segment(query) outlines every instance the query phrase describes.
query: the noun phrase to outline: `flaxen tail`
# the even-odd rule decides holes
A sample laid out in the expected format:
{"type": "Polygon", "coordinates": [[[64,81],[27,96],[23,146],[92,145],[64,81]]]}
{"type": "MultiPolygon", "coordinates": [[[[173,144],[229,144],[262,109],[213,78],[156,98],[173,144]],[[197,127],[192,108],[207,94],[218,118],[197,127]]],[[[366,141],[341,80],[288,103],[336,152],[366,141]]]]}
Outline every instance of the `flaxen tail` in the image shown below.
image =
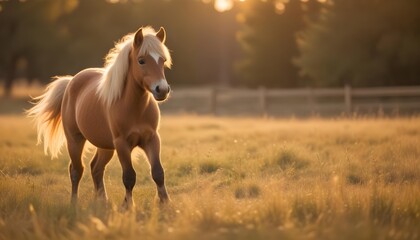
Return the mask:
{"type": "Polygon", "coordinates": [[[42,142],[44,143],[44,151],[46,155],[51,154],[52,158],[57,157],[62,146],[66,141],[62,124],[61,113],[61,106],[65,90],[72,77],[73,76],[64,76],[60,77],[56,77],[54,81],[48,85],[45,92],[40,96],[33,98],[34,102],[34,106],[26,112],[28,116],[34,119],[37,129],[37,133],[38,145],[42,142]]]}

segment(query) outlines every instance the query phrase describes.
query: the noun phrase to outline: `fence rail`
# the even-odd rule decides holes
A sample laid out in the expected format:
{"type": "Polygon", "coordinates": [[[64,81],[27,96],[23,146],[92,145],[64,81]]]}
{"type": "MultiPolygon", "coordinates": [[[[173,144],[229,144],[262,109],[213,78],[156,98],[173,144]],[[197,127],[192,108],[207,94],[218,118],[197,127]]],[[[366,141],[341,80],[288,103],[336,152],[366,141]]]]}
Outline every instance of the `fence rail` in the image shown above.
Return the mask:
{"type": "Polygon", "coordinates": [[[262,87],[258,89],[216,88],[199,88],[175,89],[172,94],[170,101],[162,105],[163,110],[169,112],[187,112],[220,115],[274,115],[285,116],[289,115],[300,116],[312,115],[363,114],[378,114],[411,115],[420,113],[420,86],[398,87],[356,88],[346,86],[343,88],[322,88],[314,89],[310,88],[298,89],[270,89],[262,87]]]}

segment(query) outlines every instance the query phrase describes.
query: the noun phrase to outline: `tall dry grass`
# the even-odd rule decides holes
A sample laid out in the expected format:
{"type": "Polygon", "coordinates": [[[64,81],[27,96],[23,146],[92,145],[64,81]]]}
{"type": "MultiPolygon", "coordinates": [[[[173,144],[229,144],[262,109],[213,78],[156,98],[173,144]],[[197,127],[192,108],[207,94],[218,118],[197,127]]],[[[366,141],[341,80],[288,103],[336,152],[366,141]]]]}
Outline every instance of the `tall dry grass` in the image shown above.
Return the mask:
{"type": "MultiPolygon", "coordinates": [[[[68,156],[64,153],[59,159],[51,160],[43,155],[41,146],[35,146],[36,134],[28,119],[17,116],[0,116],[0,239],[283,239],[420,239],[420,119],[377,119],[295,120],[219,118],[188,116],[164,116],[161,126],[162,142],[162,160],[166,171],[167,187],[172,199],[169,205],[161,207],[155,202],[155,188],[149,173],[149,168],[140,150],[133,153],[137,175],[137,183],[134,189],[135,209],[131,211],[124,211],[119,208],[124,194],[119,163],[114,159],[107,168],[105,180],[110,199],[107,205],[94,201],[93,186],[88,166],[81,183],[79,207],[69,206],[70,182],[67,175],[68,156]]],[[[86,167],[92,154],[86,153],[86,167]]]]}

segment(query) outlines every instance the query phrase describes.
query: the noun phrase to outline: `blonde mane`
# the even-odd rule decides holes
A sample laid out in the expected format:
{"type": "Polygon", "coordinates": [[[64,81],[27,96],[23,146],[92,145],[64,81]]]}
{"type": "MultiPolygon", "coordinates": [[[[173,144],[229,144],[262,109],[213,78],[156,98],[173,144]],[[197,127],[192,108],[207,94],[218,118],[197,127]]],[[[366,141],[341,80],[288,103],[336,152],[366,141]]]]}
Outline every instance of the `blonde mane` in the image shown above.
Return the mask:
{"type": "MultiPolygon", "coordinates": [[[[129,62],[130,52],[132,48],[135,33],[131,33],[120,39],[105,57],[104,72],[100,80],[97,89],[97,93],[100,99],[104,102],[107,107],[111,106],[113,102],[121,97],[124,84],[129,66],[129,62]]],[[[141,55],[145,55],[153,53],[157,54],[166,60],[164,65],[169,68],[172,66],[172,60],[168,48],[156,37],[156,33],[154,29],[150,27],[142,27],[143,41],[139,53],[141,55]]]]}

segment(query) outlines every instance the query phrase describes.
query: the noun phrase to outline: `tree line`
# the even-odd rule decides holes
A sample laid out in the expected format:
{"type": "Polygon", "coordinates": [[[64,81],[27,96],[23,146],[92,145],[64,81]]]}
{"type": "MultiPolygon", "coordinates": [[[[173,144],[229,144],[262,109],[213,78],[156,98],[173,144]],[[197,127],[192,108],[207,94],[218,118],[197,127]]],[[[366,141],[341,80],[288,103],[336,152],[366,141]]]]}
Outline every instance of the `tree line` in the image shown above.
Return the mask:
{"type": "Polygon", "coordinates": [[[47,84],[53,75],[75,74],[86,67],[102,67],[104,56],[119,38],[143,25],[150,25],[156,28],[164,26],[168,33],[167,44],[172,51],[175,67],[167,72],[167,79],[176,85],[226,85],[256,87],[264,85],[270,87],[323,87],[344,85],[365,86],[420,85],[420,66],[420,2],[416,0],[392,1],[368,0],[270,0],[262,1],[256,0],[238,1],[230,11],[216,12],[212,1],[183,0],[123,1],[89,0],[54,0],[32,1],[9,0],[0,3],[0,78],[8,92],[17,77],[24,77],[30,81],[36,79],[47,84]]]}

